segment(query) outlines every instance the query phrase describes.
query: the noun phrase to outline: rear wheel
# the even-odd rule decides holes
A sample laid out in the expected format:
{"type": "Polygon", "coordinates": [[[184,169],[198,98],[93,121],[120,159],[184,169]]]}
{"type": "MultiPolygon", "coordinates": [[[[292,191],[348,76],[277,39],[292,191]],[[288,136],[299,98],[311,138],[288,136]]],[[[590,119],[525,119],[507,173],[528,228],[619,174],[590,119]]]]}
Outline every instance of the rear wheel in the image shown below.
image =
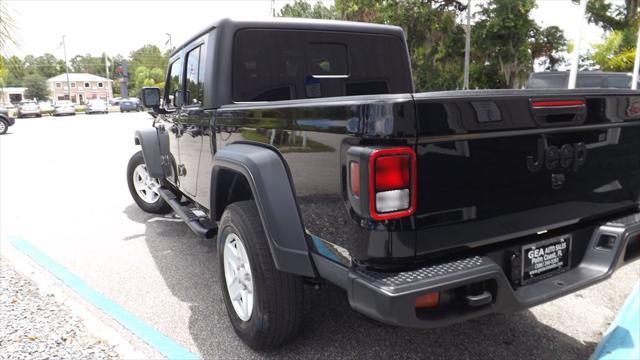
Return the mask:
{"type": "Polygon", "coordinates": [[[291,340],[297,335],[303,316],[303,282],[301,277],[277,270],[272,258],[257,209],[253,201],[244,201],[230,204],[225,210],[221,219],[218,236],[219,278],[228,315],[235,332],[246,344],[255,349],[265,349],[277,347],[291,340]]]}
{"type": "Polygon", "coordinates": [[[8,123],[7,123],[3,120],[0,119],[0,135],[5,134],[8,130],[8,123]]]}
{"type": "Polygon", "coordinates": [[[172,211],[171,207],[160,197],[158,189],[161,185],[159,179],[150,177],[141,151],[137,151],[130,159],[127,169],[127,179],[130,192],[134,200],[139,207],[146,212],[158,214],[165,214],[172,211]]]}

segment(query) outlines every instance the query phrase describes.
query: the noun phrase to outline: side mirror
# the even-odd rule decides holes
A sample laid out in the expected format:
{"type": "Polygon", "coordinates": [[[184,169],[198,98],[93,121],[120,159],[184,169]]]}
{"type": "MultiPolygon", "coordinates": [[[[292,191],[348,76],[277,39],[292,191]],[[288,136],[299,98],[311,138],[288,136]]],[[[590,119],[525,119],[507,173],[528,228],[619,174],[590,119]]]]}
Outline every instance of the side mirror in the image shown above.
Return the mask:
{"type": "Polygon", "coordinates": [[[160,89],[156,87],[142,87],[142,99],[144,107],[155,109],[159,108],[161,95],[160,94],[160,89]]]}

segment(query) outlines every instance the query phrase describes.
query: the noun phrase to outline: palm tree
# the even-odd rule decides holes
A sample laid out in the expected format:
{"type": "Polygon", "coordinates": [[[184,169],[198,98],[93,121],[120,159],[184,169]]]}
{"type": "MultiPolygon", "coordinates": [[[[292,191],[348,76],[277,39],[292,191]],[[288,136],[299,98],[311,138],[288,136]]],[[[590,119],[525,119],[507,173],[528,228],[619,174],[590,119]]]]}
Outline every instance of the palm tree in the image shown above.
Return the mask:
{"type": "Polygon", "coordinates": [[[4,52],[7,45],[16,43],[14,35],[15,25],[13,20],[11,17],[5,1],[4,0],[0,0],[0,52],[4,52]]]}

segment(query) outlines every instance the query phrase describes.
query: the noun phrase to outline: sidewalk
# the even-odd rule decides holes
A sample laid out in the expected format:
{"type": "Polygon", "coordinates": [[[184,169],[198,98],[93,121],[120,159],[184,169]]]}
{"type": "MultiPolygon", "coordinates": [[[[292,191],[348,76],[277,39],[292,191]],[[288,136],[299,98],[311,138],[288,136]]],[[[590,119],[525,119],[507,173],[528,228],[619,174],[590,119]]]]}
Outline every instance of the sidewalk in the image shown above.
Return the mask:
{"type": "Polygon", "coordinates": [[[18,272],[5,260],[0,257],[0,359],[120,359],[121,357],[110,344],[103,340],[94,336],[87,331],[81,319],[76,316],[64,305],[56,301],[53,295],[44,295],[33,282],[18,272]]]}

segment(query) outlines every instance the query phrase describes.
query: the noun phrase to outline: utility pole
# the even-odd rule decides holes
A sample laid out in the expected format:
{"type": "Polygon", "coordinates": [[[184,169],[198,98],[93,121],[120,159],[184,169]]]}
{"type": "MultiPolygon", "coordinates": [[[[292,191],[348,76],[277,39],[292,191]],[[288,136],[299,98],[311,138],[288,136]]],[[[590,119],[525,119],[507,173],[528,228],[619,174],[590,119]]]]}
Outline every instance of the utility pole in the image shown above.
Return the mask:
{"type": "Polygon", "coordinates": [[[465,53],[464,66],[464,76],[463,89],[468,91],[469,87],[469,82],[470,60],[470,53],[471,31],[471,27],[470,23],[471,15],[471,0],[468,0],[467,4],[466,25],[465,53]]]}
{"type": "Polygon", "coordinates": [[[579,65],[579,55],[581,47],[581,42],[586,9],[587,4],[588,0],[580,0],[579,17],[579,28],[578,33],[574,42],[574,47],[573,51],[571,55],[571,65],[569,78],[568,89],[575,89],[576,82],[578,69],[579,65]]]}
{"type": "Polygon", "coordinates": [[[632,79],[631,89],[636,90],[637,90],[639,73],[640,69],[640,26],[638,32],[638,37],[636,47],[636,52],[633,70],[632,79]]]}
{"type": "Polygon", "coordinates": [[[105,67],[107,82],[106,86],[107,90],[107,104],[109,104],[110,97],[111,93],[111,82],[109,76],[109,68],[108,59],[106,53],[106,52],[102,54],[104,54],[105,66],[105,67]]]}
{"type": "Polygon", "coordinates": [[[64,55],[65,65],[67,83],[68,95],[68,99],[66,100],[71,100],[71,90],[69,76],[69,69],[67,59],[66,47],[66,43],[65,39],[66,35],[62,35],[62,42],[64,55]]]}
{"type": "Polygon", "coordinates": [[[270,12],[272,17],[276,17],[275,2],[275,0],[271,0],[271,4],[270,7],[271,5],[270,12]]]}

